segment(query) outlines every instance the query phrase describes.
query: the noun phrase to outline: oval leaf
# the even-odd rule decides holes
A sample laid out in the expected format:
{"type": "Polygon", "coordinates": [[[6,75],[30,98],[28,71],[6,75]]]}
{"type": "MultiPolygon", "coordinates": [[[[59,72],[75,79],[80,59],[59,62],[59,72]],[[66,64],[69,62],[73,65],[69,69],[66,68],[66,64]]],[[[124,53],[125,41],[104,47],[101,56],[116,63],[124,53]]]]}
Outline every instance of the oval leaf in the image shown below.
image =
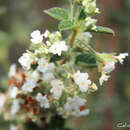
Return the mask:
{"type": "Polygon", "coordinates": [[[79,55],[76,57],[76,59],[75,63],[82,66],[91,68],[96,67],[97,67],[96,60],[95,56],[90,53],[83,53],[79,55]]]}
{"type": "Polygon", "coordinates": [[[107,27],[98,26],[97,25],[95,30],[91,30],[89,29],[85,31],[100,33],[109,34],[110,34],[114,36],[115,34],[115,32],[111,29],[107,27]]]}
{"type": "Polygon", "coordinates": [[[115,35],[115,32],[111,29],[107,27],[97,26],[96,31],[100,33],[105,33],[115,35]]]}
{"type": "Polygon", "coordinates": [[[74,28],[75,26],[73,22],[69,20],[63,20],[65,21],[61,21],[58,26],[60,28],[58,29],[62,31],[65,30],[70,30],[74,28]]]}
{"type": "Polygon", "coordinates": [[[66,10],[58,7],[56,7],[46,10],[44,10],[45,13],[54,18],[60,20],[64,20],[69,18],[68,13],[66,10]]]}

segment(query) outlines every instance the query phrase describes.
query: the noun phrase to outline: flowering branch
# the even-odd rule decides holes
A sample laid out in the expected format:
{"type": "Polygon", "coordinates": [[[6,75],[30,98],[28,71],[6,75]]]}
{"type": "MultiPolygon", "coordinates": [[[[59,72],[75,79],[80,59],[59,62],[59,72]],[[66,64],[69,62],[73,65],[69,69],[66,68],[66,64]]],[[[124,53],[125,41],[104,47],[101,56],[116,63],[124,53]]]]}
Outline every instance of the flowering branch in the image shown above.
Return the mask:
{"type": "Polygon", "coordinates": [[[9,88],[6,93],[0,95],[2,99],[1,111],[5,113],[2,114],[8,114],[11,121],[16,119],[20,122],[24,123],[28,122],[32,122],[41,128],[46,127],[48,121],[51,122],[51,117],[60,117],[65,119],[71,116],[79,117],[88,115],[90,111],[86,106],[87,101],[86,96],[87,95],[98,90],[98,88],[95,81],[90,80],[91,78],[89,75],[88,70],[92,68],[98,68],[99,73],[101,73],[101,77],[99,77],[99,82],[101,86],[102,84],[110,78],[110,73],[115,69],[115,65],[118,61],[122,64],[128,53],[122,53],[118,56],[114,53],[101,53],[97,52],[92,48],[90,44],[92,36],[91,32],[109,34],[114,35],[113,30],[103,27],[97,25],[97,20],[92,17],[100,13],[98,8],[96,6],[96,0],[73,0],[71,7],[71,14],[66,10],[62,8],[56,7],[46,10],[44,12],[54,18],[60,21],[58,26],[60,31],[52,32],[46,30],[43,34],[38,30],[33,31],[30,36],[31,36],[31,44],[29,49],[18,60],[22,67],[22,69],[17,69],[16,65],[12,65],[9,72],[9,88]],[[65,39],[62,38],[62,31],[72,31],[72,35],[70,41],[69,39],[70,35],[65,39]],[[75,9],[74,5],[77,4],[77,10],[75,11],[73,10],[75,9]],[[3,109],[5,105],[7,109],[3,109]]]}

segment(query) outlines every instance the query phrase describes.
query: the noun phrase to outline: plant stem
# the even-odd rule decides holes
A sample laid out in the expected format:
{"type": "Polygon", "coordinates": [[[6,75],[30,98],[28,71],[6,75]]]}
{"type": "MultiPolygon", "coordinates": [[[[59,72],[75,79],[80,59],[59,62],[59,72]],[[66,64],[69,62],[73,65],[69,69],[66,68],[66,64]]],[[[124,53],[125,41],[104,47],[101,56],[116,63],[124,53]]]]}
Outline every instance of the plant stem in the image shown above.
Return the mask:
{"type": "Polygon", "coordinates": [[[70,17],[73,22],[73,17],[74,9],[75,1],[73,0],[71,0],[71,4],[70,11],[71,9],[70,17]]]}
{"type": "Polygon", "coordinates": [[[75,29],[74,28],[73,32],[69,45],[72,47],[75,40],[77,34],[77,30],[75,29]]]}

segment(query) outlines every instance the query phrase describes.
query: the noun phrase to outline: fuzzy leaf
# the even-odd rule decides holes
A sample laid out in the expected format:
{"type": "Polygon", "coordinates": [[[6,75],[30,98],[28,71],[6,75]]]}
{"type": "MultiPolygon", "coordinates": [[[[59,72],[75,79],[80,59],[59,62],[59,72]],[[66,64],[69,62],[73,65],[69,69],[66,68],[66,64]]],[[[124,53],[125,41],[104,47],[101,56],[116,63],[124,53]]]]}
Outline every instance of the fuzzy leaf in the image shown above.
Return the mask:
{"type": "Polygon", "coordinates": [[[95,30],[86,30],[86,31],[99,33],[110,34],[114,36],[115,34],[115,32],[111,29],[107,27],[98,26],[97,25],[95,30]]]}
{"type": "Polygon", "coordinates": [[[96,28],[97,32],[102,33],[110,34],[115,35],[115,32],[111,29],[107,27],[97,26],[97,30],[96,28]]]}
{"type": "Polygon", "coordinates": [[[116,59],[112,58],[112,56],[115,56],[115,53],[101,53],[103,54],[99,54],[101,58],[105,60],[107,62],[116,62],[116,59]]]}
{"type": "Polygon", "coordinates": [[[75,25],[72,21],[68,20],[63,20],[65,21],[61,21],[58,26],[60,28],[58,29],[62,31],[65,30],[70,30],[74,28],[75,26],[75,25]]]}
{"type": "Polygon", "coordinates": [[[68,13],[66,10],[58,7],[56,7],[46,10],[44,10],[45,13],[54,18],[58,20],[64,20],[69,18],[68,13]]]}
{"type": "Polygon", "coordinates": [[[97,66],[96,61],[96,60],[95,56],[90,53],[83,53],[79,55],[76,57],[76,59],[75,63],[80,65],[86,67],[92,68],[97,66]]]}

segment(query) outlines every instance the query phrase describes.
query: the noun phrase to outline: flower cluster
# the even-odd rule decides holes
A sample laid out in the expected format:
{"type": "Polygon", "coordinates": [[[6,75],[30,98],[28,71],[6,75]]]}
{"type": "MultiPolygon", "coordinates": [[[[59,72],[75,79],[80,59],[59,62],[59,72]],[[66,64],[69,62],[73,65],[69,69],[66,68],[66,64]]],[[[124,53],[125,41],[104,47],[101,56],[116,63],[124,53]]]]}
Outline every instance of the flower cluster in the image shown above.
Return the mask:
{"type": "Polygon", "coordinates": [[[99,10],[96,6],[96,0],[77,0],[77,2],[81,3],[85,10],[85,11],[88,15],[92,14],[96,14],[99,13],[99,10]]]}
{"type": "MultiPolygon", "coordinates": [[[[111,77],[107,74],[110,74],[115,68],[115,66],[118,61],[122,64],[123,64],[124,60],[128,55],[128,53],[122,53],[118,56],[113,56],[115,55],[106,58],[105,56],[104,58],[104,62],[101,67],[101,71],[100,71],[102,74],[99,80],[100,84],[101,86],[105,80],[106,81],[111,77]],[[109,61],[111,57],[111,61],[108,62],[108,59],[109,61]]],[[[105,54],[101,54],[99,55],[103,55],[105,54]]]]}
{"type": "MultiPolygon", "coordinates": [[[[88,29],[93,30],[98,28],[96,25],[97,20],[90,17],[90,16],[99,12],[96,6],[96,0],[78,0],[76,1],[83,6],[81,11],[85,17],[79,19],[79,24],[82,20],[85,24],[79,30],[79,25],[74,27],[72,36],[64,39],[60,31],[52,32],[47,30],[43,33],[40,32],[40,30],[36,30],[31,33],[31,43],[30,47],[18,60],[22,67],[22,69],[18,68],[13,64],[10,68],[9,74],[8,75],[10,79],[8,83],[9,87],[8,91],[4,94],[0,94],[0,98],[2,102],[0,104],[1,112],[5,111],[4,112],[4,116],[8,119],[14,120],[15,118],[20,116],[19,120],[23,122],[27,120],[31,120],[39,124],[43,118],[48,118],[52,115],[56,114],[66,118],[70,116],[76,116],[76,117],[88,115],[90,110],[86,107],[87,99],[86,101],[87,95],[98,90],[96,83],[92,79],[91,73],[88,69],[92,67],[97,67],[101,76],[99,79],[100,86],[101,85],[110,78],[110,74],[115,68],[115,66],[118,61],[122,64],[128,53],[122,53],[117,57],[113,52],[112,54],[104,53],[99,53],[94,50],[89,44],[90,40],[92,37],[91,31],[88,30],[88,29]],[[83,29],[87,27],[87,32],[83,29]]],[[[67,24],[62,27],[71,26],[68,20],[67,24]]]]}

